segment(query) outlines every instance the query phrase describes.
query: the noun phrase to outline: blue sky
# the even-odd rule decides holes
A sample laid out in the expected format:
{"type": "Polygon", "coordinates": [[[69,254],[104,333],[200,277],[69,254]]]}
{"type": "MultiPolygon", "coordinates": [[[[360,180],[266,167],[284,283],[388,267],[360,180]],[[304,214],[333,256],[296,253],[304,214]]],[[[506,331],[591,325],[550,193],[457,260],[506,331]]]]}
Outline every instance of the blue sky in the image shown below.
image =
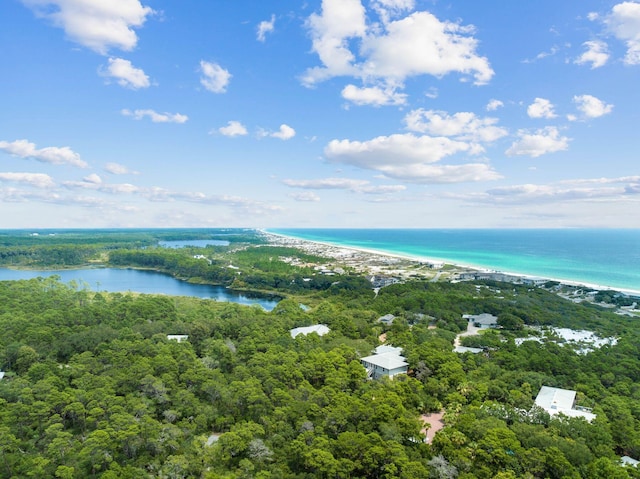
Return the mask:
{"type": "Polygon", "coordinates": [[[0,180],[0,228],[151,227],[640,227],[640,2],[590,0],[499,2],[420,0],[229,1],[183,2],[160,0],[2,0],[0,6],[0,180]]]}

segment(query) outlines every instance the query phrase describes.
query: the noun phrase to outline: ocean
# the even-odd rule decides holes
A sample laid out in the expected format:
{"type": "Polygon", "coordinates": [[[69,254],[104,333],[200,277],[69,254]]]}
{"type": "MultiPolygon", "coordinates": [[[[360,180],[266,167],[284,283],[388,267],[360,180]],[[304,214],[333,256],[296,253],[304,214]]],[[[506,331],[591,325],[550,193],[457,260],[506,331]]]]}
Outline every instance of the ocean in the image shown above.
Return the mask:
{"type": "Polygon", "coordinates": [[[269,229],[268,232],[296,238],[348,247],[365,249],[417,258],[437,260],[449,263],[523,275],[636,292],[640,292],[640,230],[636,229],[269,229]]]}

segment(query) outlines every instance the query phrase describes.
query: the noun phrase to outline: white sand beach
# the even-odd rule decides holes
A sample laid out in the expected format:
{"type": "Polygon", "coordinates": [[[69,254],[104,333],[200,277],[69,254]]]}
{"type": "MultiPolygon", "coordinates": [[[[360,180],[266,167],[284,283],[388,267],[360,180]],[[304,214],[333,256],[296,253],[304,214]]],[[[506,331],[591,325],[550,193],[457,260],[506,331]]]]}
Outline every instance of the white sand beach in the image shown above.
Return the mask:
{"type": "Polygon", "coordinates": [[[563,286],[593,290],[614,290],[632,296],[640,296],[640,290],[622,289],[608,286],[556,278],[533,276],[515,272],[493,270],[472,265],[450,263],[442,259],[405,255],[370,249],[360,247],[337,245],[329,243],[297,238],[261,230],[261,232],[271,244],[296,247],[310,254],[333,259],[341,264],[361,273],[372,275],[380,275],[396,276],[401,279],[417,278],[441,281],[457,281],[466,274],[474,274],[493,275],[497,278],[507,279],[514,283],[541,283],[550,281],[558,283],[563,286]]]}

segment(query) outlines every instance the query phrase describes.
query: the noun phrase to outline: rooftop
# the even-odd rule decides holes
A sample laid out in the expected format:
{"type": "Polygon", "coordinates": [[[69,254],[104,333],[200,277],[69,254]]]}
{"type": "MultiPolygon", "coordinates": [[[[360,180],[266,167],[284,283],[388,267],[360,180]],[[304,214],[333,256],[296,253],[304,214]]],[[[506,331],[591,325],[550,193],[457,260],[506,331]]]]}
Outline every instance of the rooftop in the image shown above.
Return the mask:
{"type": "Polygon", "coordinates": [[[330,329],[326,325],[322,324],[317,324],[311,326],[294,328],[290,330],[291,337],[294,338],[301,334],[305,336],[312,333],[317,333],[320,337],[330,332],[330,329]]]}
{"type": "Polygon", "coordinates": [[[546,386],[542,386],[536,398],[535,403],[546,411],[551,415],[562,414],[569,417],[583,417],[589,421],[597,417],[593,413],[580,409],[574,409],[576,391],[568,390],[546,386]]]}
{"type": "Polygon", "coordinates": [[[391,370],[403,367],[408,366],[408,362],[405,362],[405,358],[393,352],[385,352],[387,353],[377,354],[361,358],[361,361],[389,370],[391,370]]]}

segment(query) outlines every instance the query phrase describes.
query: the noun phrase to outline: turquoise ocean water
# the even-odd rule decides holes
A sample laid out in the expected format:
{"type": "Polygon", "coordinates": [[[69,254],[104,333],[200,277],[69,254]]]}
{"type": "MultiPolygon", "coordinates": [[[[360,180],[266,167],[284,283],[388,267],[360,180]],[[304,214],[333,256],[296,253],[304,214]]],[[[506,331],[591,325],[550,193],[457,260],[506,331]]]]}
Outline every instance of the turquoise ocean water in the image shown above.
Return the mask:
{"type": "Polygon", "coordinates": [[[524,275],[597,285],[640,292],[640,230],[634,229],[396,229],[269,229],[268,232],[308,240],[422,258],[428,258],[453,263],[524,275]]]}

